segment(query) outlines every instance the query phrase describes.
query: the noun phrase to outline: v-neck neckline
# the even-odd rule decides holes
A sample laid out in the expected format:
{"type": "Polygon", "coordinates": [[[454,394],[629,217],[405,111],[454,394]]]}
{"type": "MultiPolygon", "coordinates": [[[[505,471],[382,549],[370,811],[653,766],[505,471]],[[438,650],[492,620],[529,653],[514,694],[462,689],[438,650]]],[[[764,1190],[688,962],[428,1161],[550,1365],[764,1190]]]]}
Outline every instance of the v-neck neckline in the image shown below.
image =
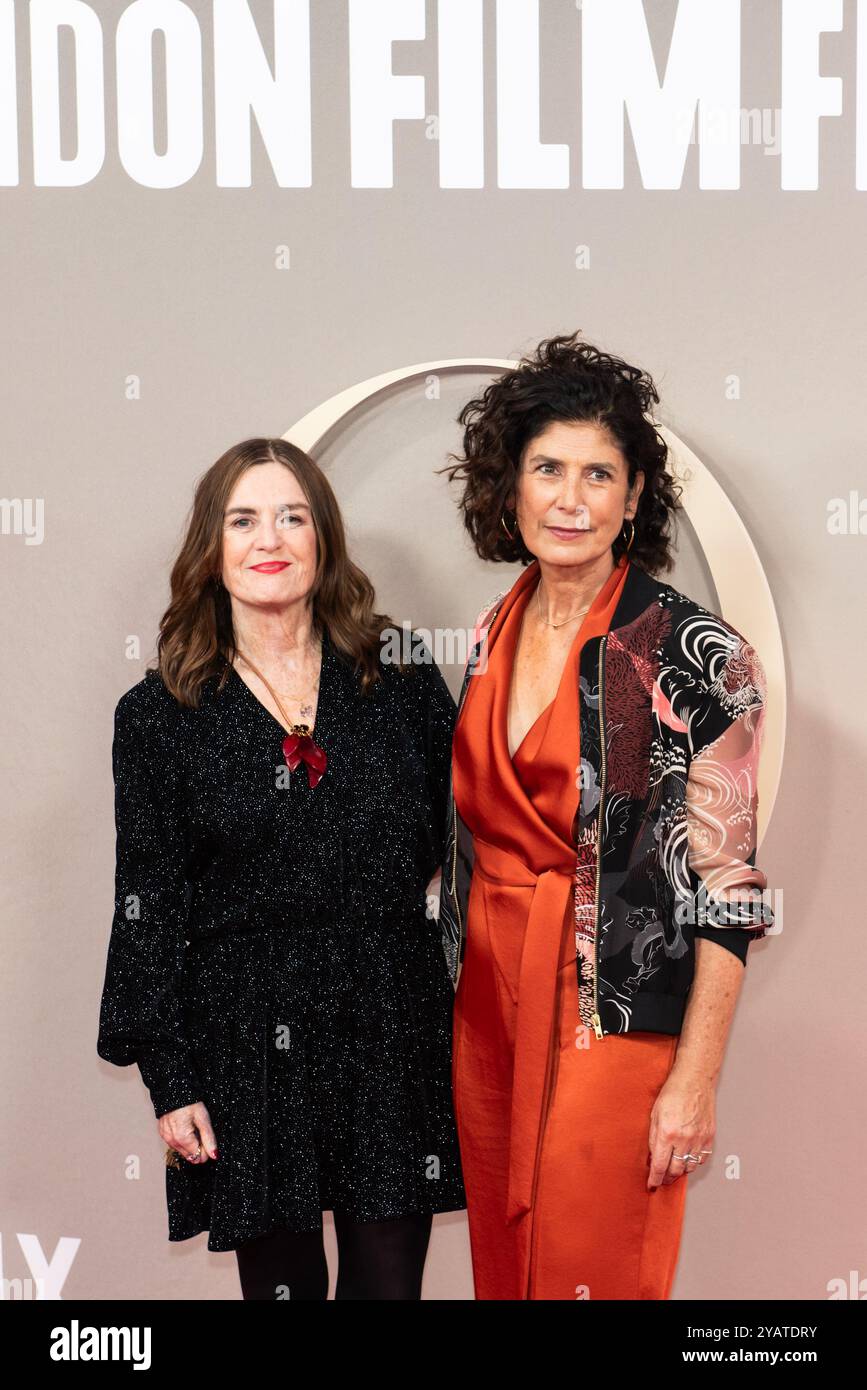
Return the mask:
{"type": "Polygon", "coordinates": [[[549,712],[558,697],[556,696],[540,713],[531,726],[530,726],[510,757],[513,764],[530,735],[544,715],[549,712]]]}
{"type": "MultiPolygon", "coordinates": [[[[327,630],[323,628],[319,688],[316,709],[313,723],[310,733],[315,742],[316,731],[320,728],[326,684],[324,678],[328,659],[329,643],[327,630]]],[[[234,664],[229,664],[230,679],[233,677],[252,702],[281,730],[284,738],[290,737],[290,730],[285,727],[281,720],[276,717],[259,698],[241,675],[234,664]]]]}
{"type": "MultiPolygon", "coordinates": [[[[555,696],[542,710],[527,730],[513,753],[509,754],[509,761],[514,765],[515,761],[530,735],[536,728],[540,721],[552,708],[560,697],[573,651],[589,614],[585,614],[569,648],[562,668],[555,696]]],[[[515,669],[515,661],[524,618],[541,579],[541,573],[538,581],[529,591],[529,595],[519,618],[509,669],[510,677],[505,705],[506,741],[506,752],[509,753],[509,711],[512,694],[512,680],[516,674],[515,669]]]]}

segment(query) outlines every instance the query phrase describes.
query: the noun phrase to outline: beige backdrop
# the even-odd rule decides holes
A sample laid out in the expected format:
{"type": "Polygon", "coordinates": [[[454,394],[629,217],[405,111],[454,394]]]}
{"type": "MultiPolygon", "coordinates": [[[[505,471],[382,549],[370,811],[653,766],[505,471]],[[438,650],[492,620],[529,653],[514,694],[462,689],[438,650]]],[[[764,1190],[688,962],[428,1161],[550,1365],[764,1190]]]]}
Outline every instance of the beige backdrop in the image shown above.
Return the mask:
{"type": "MultiPolygon", "coordinates": [[[[864,536],[829,529],[832,500],[864,489],[864,214],[854,187],[852,123],[823,123],[819,191],[781,193],[777,157],[746,145],[739,191],[701,192],[693,148],[680,191],[645,192],[627,136],[625,189],[596,193],[580,189],[575,51],[561,40],[575,4],[544,0],[542,138],[572,143],[573,186],[564,192],[516,192],[439,190],[434,146],[418,122],[396,125],[394,190],[352,190],[349,177],[347,61],[343,4],[321,0],[313,7],[315,178],[310,190],[280,190],[257,143],[252,189],[216,189],[209,144],[200,176],[174,192],[140,189],[120,170],[111,136],[103,173],[83,189],[3,189],[3,493],[10,499],[45,499],[42,543],[3,533],[4,742],[2,1275],[24,1279],[52,1259],[63,1298],[239,1298],[234,1255],[207,1253],[207,1236],[167,1243],[162,1146],[139,1073],[101,1063],[94,1046],[113,895],[112,709],[151,661],[169,573],[196,479],[230,443],[258,433],[279,434],[336,391],[395,367],[442,358],[510,358],[552,333],[582,329],[589,338],[651,370],[663,394],[662,418],[705,462],[740,514],[767,574],[781,629],[790,703],[782,779],[759,861],[785,901],[784,929],[752,947],[720,1086],[715,1155],[691,1180],[675,1298],[823,1299],[867,1275],[863,1191],[865,938],[856,899],[865,767],[864,536]],[[291,270],[274,268],[278,246],[291,247],[291,270]],[[590,268],[576,270],[575,247],[589,247],[590,268]]],[[[433,472],[460,440],[454,416],[487,376],[469,371],[441,378],[439,398],[414,382],[352,417],[320,452],[343,506],[355,557],[375,580],[380,606],[417,626],[469,626],[483,603],[518,572],[479,563],[468,549],[446,481],[433,472]]],[[[779,106],[779,6],[751,4],[743,53],[743,104],[779,106]]],[[[464,1300],[472,1296],[465,1214],[436,1217],[424,1296],[464,1300]]],[[[711,608],[718,599],[696,537],[686,524],[674,584],[711,608]]],[[[848,3],[846,32],[822,39],[822,69],[853,82],[854,44],[848,3]]],[[[435,74],[436,44],[395,44],[394,71],[435,74]]],[[[657,61],[664,61],[675,6],[648,4],[657,61]]],[[[488,155],[493,170],[494,93],[488,84],[488,155]]],[[[107,33],[122,4],[100,4],[107,33]]],[[[207,34],[207,5],[193,5],[207,34]]]]}

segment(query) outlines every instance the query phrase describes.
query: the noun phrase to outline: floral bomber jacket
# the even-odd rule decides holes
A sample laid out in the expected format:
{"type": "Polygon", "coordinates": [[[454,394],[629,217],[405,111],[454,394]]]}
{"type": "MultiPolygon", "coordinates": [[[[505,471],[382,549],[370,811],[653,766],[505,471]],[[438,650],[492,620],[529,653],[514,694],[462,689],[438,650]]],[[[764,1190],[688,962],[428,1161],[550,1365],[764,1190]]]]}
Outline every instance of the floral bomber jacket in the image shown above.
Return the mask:
{"type": "MultiPolygon", "coordinates": [[[[767,682],[756,650],[730,624],[631,562],[607,634],[587,639],[580,654],[580,798],[573,826],[576,859],[574,898],[580,1021],[601,1036],[638,1029],[678,1035],[695,971],[695,937],[715,939],[745,961],[749,941],[765,936],[776,920],[766,898],[767,878],[755,865],[758,760],[764,722],[767,682]]],[[[468,903],[474,861],[473,836],[457,812],[450,784],[439,916],[449,974],[457,990],[464,955],[468,903]]],[[[484,675],[487,637],[507,589],[484,610],[476,626],[458,703],[460,713],[471,677],[484,675]]]]}

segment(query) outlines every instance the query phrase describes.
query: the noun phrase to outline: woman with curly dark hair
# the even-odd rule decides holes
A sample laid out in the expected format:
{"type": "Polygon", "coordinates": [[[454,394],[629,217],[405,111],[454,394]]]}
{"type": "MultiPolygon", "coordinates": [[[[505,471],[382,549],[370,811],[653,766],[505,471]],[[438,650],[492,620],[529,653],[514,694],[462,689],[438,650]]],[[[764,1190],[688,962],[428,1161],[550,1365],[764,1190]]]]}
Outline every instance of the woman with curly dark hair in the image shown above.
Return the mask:
{"type": "Polygon", "coordinates": [[[765,705],[765,675],[755,650],[736,629],[652,575],[672,568],[671,529],[679,503],[663,439],[649,415],[659,394],[648,374],[574,336],[549,338],[461,411],[465,451],[446,472],[464,482],[461,511],[480,557],[522,563],[526,570],[480,614],[458,705],[440,919],[456,997],[453,1039],[454,1100],[467,1198],[476,1296],[481,1299],[666,1299],[673,1283],[689,1173],[712,1152],[716,1082],[749,946],[774,920],[762,894],[768,880],[755,866],[758,757],[765,705]]]}

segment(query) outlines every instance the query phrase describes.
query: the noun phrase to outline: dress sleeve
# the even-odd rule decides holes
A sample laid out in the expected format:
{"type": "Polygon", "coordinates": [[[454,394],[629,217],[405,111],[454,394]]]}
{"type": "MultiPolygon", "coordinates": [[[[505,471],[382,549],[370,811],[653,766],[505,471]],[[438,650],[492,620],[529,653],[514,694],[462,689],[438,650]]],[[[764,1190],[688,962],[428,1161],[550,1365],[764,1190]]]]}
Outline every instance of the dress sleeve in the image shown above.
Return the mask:
{"type": "MultiPolygon", "coordinates": [[[[457,707],[446,682],[426,643],[420,634],[413,633],[413,658],[410,668],[396,675],[397,688],[425,785],[429,813],[419,831],[417,867],[424,885],[429,888],[441,867],[446,839],[450,784],[452,743],[457,707]]],[[[430,892],[439,892],[435,884],[430,892]]]]}
{"type": "Polygon", "coordinates": [[[695,925],[695,936],[717,941],[745,963],[749,942],[765,936],[775,917],[762,896],[768,880],[756,863],[759,754],[763,735],[766,693],[764,673],[755,650],[742,639],[722,674],[711,684],[689,726],[690,758],[686,795],[689,864],[698,908],[696,921],[701,923],[705,911],[714,925],[695,925]]]}
{"type": "Polygon", "coordinates": [[[452,778],[452,742],[457,711],[453,696],[437,663],[432,661],[429,682],[427,737],[428,781],[431,792],[431,804],[440,835],[435,847],[435,859],[431,874],[441,865],[446,842],[446,817],[449,812],[449,789],[452,778]]]}
{"type": "Polygon", "coordinates": [[[177,751],[172,749],[163,711],[144,708],[136,686],[116,706],[112,758],[115,789],[116,853],[115,902],[100,1012],[97,1053],[118,1067],[137,1063],[157,1116],[202,1100],[202,1090],[184,1034],[182,1004],[177,990],[183,965],[187,914],[185,834],[180,802],[177,751]]]}
{"type": "Polygon", "coordinates": [[[440,868],[444,851],[451,771],[452,742],[456,717],[456,703],[436,662],[432,659],[420,669],[426,688],[423,706],[423,728],[422,732],[434,833],[431,842],[431,862],[429,867],[428,880],[440,868]]]}

